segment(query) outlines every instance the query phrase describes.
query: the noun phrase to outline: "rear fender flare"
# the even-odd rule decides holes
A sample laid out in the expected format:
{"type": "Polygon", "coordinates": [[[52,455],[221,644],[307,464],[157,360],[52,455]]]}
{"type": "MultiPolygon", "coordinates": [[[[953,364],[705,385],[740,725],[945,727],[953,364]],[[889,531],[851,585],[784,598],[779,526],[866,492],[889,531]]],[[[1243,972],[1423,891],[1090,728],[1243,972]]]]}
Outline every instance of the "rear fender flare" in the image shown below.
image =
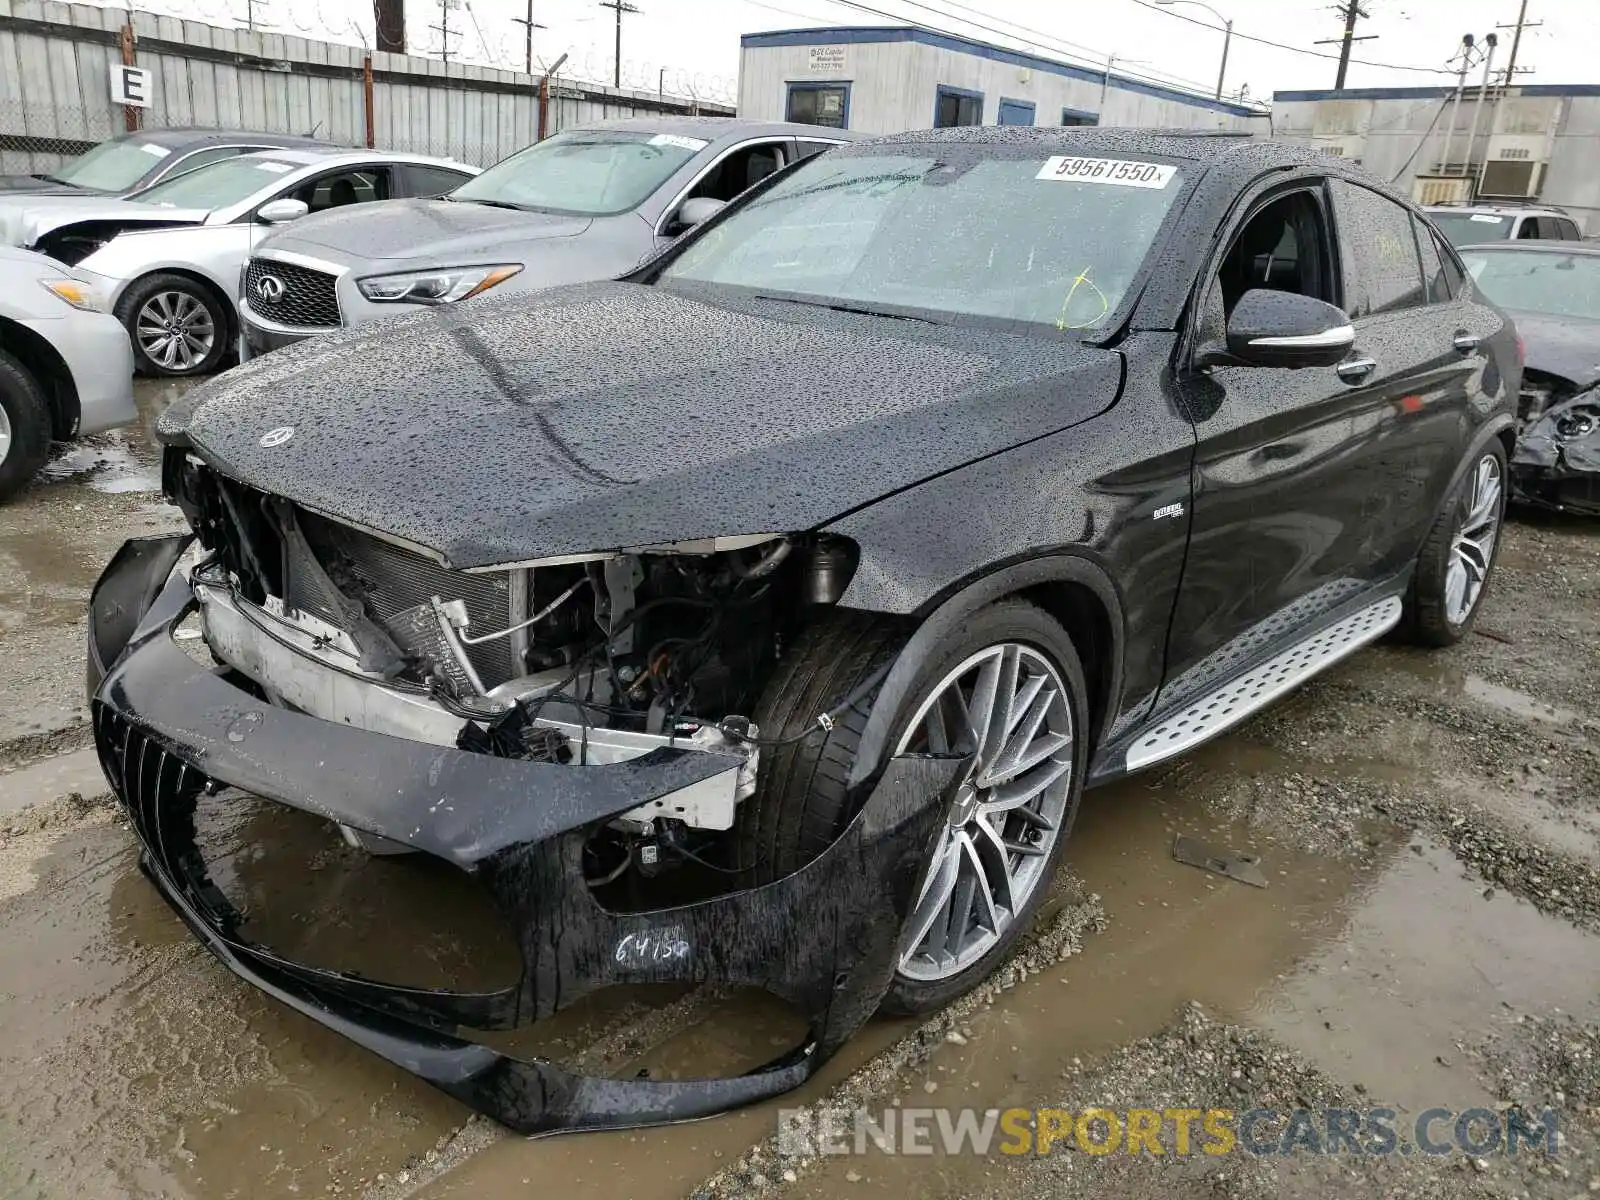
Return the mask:
{"type": "Polygon", "coordinates": [[[878,691],[860,741],[847,783],[851,788],[865,782],[886,758],[896,718],[923,666],[963,619],[989,604],[1041,585],[1068,583],[1083,585],[1093,592],[1106,612],[1111,633],[1108,698],[1113,702],[1121,693],[1124,630],[1125,626],[1120,596],[1107,571],[1085,556],[1067,553],[1042,556],[1003,567],[972,581],[931,610],[902,649],[878,691]]]}

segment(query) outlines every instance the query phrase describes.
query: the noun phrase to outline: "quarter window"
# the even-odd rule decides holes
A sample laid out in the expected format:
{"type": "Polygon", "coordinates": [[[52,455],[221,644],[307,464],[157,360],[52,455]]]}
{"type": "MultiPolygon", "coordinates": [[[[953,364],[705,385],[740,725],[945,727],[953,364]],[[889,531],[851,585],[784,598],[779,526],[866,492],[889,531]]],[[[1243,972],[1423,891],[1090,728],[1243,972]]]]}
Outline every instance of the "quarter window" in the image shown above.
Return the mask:
{"type": "Polygon", "coordinates": [[[1337,179],[1331,185],[1335,199],[1345,280],[1345,307],[1352,319],[1409,308],[1425,303],[1426,292],[1410,212],[1394,201],[1366,188],[1337,179]]]}
{"type": "Polygon", "coordinates": [[[846,128],[848,105],[848,84],[789,84],[786,119],[790,122],[837,128],[846,128]]]}
{"type": "Polygon", "coordinates": [[[945,128],[982,125],[983,94],[950,87],[942,86],[937,89],[934,122],[934,128],[945,128]]]}
{"type": "Polygon", "coordinates": [[[420,197],[439,197],[449,193],[472,177],[466,173],[437,167],[409,164],[403,168],[409,195],[420,197]]]}
{"type": "Polygon", "coordinates": [[[1421,257],[1423,277],[1426,288],[1426,295],[1428,303],[1443,303],[1452,299],[1453,292],[1445,272],[1443,255],[1431,232],[1419,218],[1413,217],[1413,227],[1421,257]]]}

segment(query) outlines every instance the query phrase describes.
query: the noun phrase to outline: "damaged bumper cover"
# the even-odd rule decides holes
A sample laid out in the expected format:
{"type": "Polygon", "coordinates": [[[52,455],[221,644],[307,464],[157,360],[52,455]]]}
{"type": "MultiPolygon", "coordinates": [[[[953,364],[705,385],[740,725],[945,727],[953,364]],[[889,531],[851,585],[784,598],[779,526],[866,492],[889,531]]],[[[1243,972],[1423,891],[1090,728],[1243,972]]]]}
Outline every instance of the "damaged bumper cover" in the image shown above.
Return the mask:
{"type": "Polygon", "coordinates": [[[838,841],[796,873],[764,886],[647,913],[614,913],[598,904],[582,875],[583,843],[600,823],[728,768],[727,755],[669,748],[606,766],[575,767],[485,756],[339,725],[264,703],[217,672],[205,670],[172,641],[172,628],[195,606],[189,582],[174,571],[187,537],[130,541],[115,556],[92,594],[87,653],[97,746],[104,770],[142,844],[141,867],[191,930],[231,970],[280,1000],[521,1133],[637,1127],[699,1117],[780,1094],[805,1081],[876,1009],[895,971],[898,934],[929,846],[964,765],[958,758],[891,758],[868,783],[856,817],[838,841]],[[479,878],[513,928],[523,962],[519,982],[500,991],[471,993],[398,986],[288,960],[243,936],[240,916],[210,879],[195,836],[197,798],[228,786],[431,854],[479,878]],[[793,1004],[809,1026],[802,1045],[742,1077],[684,1081],[616,1080],[582,1076],[548,1060],[512,1058],[463,1036],[463,1030],[506,1030],[549,1016],[604,986],[659,982],[717,983],[761,988],[793,1004]]]}
{"type": "Polygon", "coordinates": [[[1593,388],[1551,405],[1521,434],[1511,461],[1511,481],[1515,498],[1528,504],[1551,509],[1600,515],[1600,388],[1593,388]]]}

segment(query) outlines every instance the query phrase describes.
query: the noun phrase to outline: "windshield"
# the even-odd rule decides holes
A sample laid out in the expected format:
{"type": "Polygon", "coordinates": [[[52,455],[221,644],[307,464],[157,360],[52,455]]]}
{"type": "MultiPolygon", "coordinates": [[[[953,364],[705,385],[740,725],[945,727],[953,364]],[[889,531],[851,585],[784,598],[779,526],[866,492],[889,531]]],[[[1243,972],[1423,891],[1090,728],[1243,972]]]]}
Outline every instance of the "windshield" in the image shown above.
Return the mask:
{"type": "Polygon", "coordinates": [[[450,194],[451,201],[470,201],[584,216],[614,215],[634,209],[709,142],[681,135],[615,131],[572,131],[552,136],[496,164],[450,194]]]}
{"type": "Polygon", "coordinates": [[[213,162],[132,195],[128,199],[141,203],[172,207],[212,210],[232,205],[249,198],[259,191],[299,168],[302,164],[254,155],[248,155],[213,162]]]}
{"type": "Polygon", "coordinates": [[[1462,246],[1508,239],[1513,225],[1512,217],[1498,214],[1455,212],[1446,213],[1430,211],[1428,215],[1439,229],[1452,244],[1462,246]]]}
{"type": "Polygon", "coordinates": [[[1091,330],[1103,325],[1123,300],[1182,184],[1178,167],[1119,159],[996,153],[996,149],[948,146],[930,154],[833,152],[802,168],[698,238],[664,273],[663,278],[733,286],[825,303],[977,316],[1048,325],[1060,330],[1091,330]]]}
{"type": "Polygon", "coordinates": [[[1517,249],[1462,253],[1464,264],[1480,288],[1496,304],[1515,311],[1569,317],[1600,319],[1600,255],[1517,249]]]}
{"type": "Polygon", "coordinates": [[[116,139],[100,144],[48,176],[52,180],[96,191],[121,192],[131,187],[172,152],[167,148],[134,137],[116,139]]]}

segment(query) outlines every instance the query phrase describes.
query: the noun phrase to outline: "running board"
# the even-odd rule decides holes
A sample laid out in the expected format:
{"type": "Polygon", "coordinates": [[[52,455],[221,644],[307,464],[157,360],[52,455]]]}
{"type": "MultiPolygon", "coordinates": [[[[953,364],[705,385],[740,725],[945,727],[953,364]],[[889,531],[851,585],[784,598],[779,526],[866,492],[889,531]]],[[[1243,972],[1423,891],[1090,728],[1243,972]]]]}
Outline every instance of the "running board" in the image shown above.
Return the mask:
{"type": "Polygon", "coordinates": [[[1386,598],[1313,634],[1167,718],[1136,739],[1126,752],[1126,771],[1139,770],[1189,750],[1246,719],[1323,670],[1382,636],[1399,622],[1403,607],[1400,597],[1386,598]]]}

